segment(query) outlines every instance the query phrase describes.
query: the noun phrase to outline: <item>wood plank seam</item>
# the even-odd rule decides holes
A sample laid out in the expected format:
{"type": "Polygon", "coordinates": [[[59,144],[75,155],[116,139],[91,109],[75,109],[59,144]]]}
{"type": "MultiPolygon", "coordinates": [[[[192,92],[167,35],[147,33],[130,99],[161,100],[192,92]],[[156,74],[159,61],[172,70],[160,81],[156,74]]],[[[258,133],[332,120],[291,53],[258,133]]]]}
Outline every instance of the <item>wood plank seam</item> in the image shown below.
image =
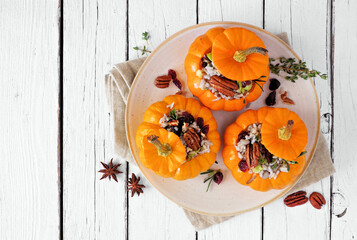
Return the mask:
{"type": "MultiPolygon", "coordinates": [[[[329,9],[329,13],[328,15],[330,16],[329,23],[329,38],[330,36],[329,43],[329,47],[330,51],[329,56],[329,67],[330,71],[329,72],[331,92],[331,119],[330,146],[330,153],[332,161],[333,163],[334,161],[334,157],[333,153],[334,149],[334,22],[335,18],[334,11],[334,0],[331,0],[327,2],[330,5],[328,9],[329,9]]],[[[333,204],[333,193],[334,175],[330,176],[330,201],[329,230],[329,239],[331,240],[332,238],[332,226],[333,204]]]]}
{"type": "Polygon", "coordinates": [[[58,111],[58,172],[59,178],[58,183],[59,187],[59,240],[63,240],[63,46],[64,42],[63,33],[63,1],[59,0],[58,7],[59,12],[58,19],[59,41],[59,50],[58,54],[59,58],[59,80],[58,111]]]}

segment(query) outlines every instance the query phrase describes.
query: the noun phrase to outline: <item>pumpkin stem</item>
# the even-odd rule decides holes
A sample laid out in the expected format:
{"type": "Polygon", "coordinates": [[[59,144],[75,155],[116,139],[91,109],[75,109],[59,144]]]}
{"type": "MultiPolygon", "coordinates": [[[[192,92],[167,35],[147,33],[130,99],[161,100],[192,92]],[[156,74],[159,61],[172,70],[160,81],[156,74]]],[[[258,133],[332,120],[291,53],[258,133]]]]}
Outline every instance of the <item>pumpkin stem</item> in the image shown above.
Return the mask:
{"type": "Polygon", "coordinates": [[[161,143],[158,139],[159,137],[155,135],[151,135],[147,137],[148,141],[156,147],[158,151],[158,155],[160,156],[164,156],[165,157],[171,154],[172,150],[171,146],[169,144],[165,143],[161,143]]]}
{"type": "Polygon", "coordinates": [[[267,53],[269,51],[264,48],[260,47],[252,47],[244,50],[237,50],[234,54],[233,59],[238,62],[241,63],[245,62],[248,55],[255,53],[257,53],[261,54],[265,56],[267,53]]]}
{"type": "Polygon", "coordinates": [[[283,128],[278,129],[278,137],[282,140],[289,140],[291,136],[291,130],[293,126],[294,122],[293,120],[289,120],[286,125],[286,126],[281,127],[283,128]]]}

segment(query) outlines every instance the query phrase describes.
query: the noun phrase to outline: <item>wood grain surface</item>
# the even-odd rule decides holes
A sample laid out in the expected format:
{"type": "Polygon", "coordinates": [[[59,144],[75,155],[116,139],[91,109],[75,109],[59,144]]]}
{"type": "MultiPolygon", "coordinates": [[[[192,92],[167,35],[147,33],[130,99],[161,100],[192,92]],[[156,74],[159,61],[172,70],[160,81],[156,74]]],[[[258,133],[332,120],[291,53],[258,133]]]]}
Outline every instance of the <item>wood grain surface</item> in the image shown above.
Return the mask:
{"type": "Polygon", "coordinates": [[[169,0],[110,0],[102,1],[40,0],[36,1],[14,0],[5,0],[0,3],[0,123],[1,127],[0,142],[1,171],[0,178],[0,239],[205,239],[353,239],[357,237],[357,193],[353,174],[357,169],[357,159],[353,152],[357,128],[354,122],[357,118],[357,82],[354,77],[357,72],[357,50],[353,47],[357,40],[357,1],[339,0],[250,0],[169,0]],[[255,25],[274,33],[287,32],[292,47],[309,67],[328,73],[328,80],[314,79],[321,105],[321,130],[328,141],[337,173],[305,189],[309,193],[316,191],[321,192],[327,200],[327,205],[318,211],[308,204],[294,208],[286,208],[280,199],[261,209],[246,213],[220,224],[198,232],[194,230],[181,209],[163,196],[148,183],[137,167],[128,165],[123,159],[117,159],[114,154],[112,125],[104,89],[104,76],[114,64],[142,56],[132,47],[144,45],[141,33],[147,30],[150,35],[149,48],[153,49],[165,39],[185,27],[209,21],[237,21],[255,25]],[[130,198],[126,190],[126,182],[132,172],[139,175],[146,186],[143,196],[130,198]],[[112,157],[122,172],[118,177],[118,182],[100,179],[101,162],[109,162],[112,157]]]}

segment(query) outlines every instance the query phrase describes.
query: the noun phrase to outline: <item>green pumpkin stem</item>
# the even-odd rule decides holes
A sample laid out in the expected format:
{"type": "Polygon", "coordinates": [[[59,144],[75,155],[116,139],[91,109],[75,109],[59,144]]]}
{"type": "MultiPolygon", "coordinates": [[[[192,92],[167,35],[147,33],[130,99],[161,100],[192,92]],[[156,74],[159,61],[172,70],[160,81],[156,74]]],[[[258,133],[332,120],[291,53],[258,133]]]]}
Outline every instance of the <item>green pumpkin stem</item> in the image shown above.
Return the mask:
{"type": "Polygon", "coordinates": [[[278,129],[278,135],[279,139],[284,140],[289,140],[291,136],[291,130],[294,124],[294,121],[293,120],[289,120],[286,125],[287,126],[281,127],[283,128],[278,129]]]}
{"type": "Polygon", "coordinates": [[[265,56],[267,53],[269,51],[264,48],[260,47],[252,47],[244,50],[237,50],[234,54],[233,59],[238,62],[241,63],[245,62],[248,55],[255,53],[257,53],[261,54],[265,56]]]}
{"type": "Polygon", "coordinates": [[[165,157],[171,154],[172,150],[171,146],[169,144],[165,143],[161,143],[158,139],[159,137],[155,135],[151,135],[147,137],[149,143],[153,144],[157,149],[158,150],[158,154],[159,156],[163,156],[165,157]]]}

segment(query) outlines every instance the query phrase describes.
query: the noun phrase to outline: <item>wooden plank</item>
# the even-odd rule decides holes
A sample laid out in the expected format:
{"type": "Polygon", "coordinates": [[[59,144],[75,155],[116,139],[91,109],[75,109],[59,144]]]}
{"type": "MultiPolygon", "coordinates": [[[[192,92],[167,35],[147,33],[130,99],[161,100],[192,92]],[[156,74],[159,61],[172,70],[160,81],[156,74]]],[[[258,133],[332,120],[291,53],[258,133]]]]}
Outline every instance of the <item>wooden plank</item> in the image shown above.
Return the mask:
{"type": "Polygon", "coordinates": [[[54,239],[59,237],[59,189],[58,182],[59,178],[58,165],[58,115],[59,71],[58,67],[59,55],[58,0],[41,0],[34,2],[15,0],[2,2],[0,9],[0,64],[0,92],[1,112],[0,123],[1,127],[0,142],[1,169],[0,180],[0,233],[1,239],[54,239]]]}
{"type": "Polygon", "coordinates": [[[215,21],[229,21],[242,22],[258,26],[259,27],[263,27],[263,0],[252,0],[248,1],[240,0],[223,0],[225,1],[217,0],[200,0],[198,9],[199,15],[198,17],[199,23],[215,21]]]}
{"type": "MultiPolygon", "coordinates": [[[[303,60],[306,61],[308,66],[319,70],[326,73],[330,72],[329,58],[330,42],[330,8],[327,0],[310,1],[306,0],[302,1],[291,1],[277,0],[275,1],[266,1],[265,14],[265,28],[274,33],[287,32],[292,47],[303,60]]],[[[318,211],[309,204],[294,208],[288,208],[284,206],[282,200],[278,200],[272,204],[265,207],[264,216],[264,238],[271,239],[328,239],[330,228],[329,220],[330,214],[329,200],[330,192],[330,179],[328,178],[305,189],[309,194],[315,191],[320,192],[324,195],[327,201],[326,205],[322,210],[318,211]]],[[[332,107],[331,82],[316,78],[315,83],[318,96],[320,100],[321,122],[321,128],[328,142],[330,141],[332,125],[331,117],[332,107]]]]}
{"type": "MultiPolygon", "coordinates": [[[[142,178],[143,183],[147,186],[143,195],[133,197],[129,199],[129,214],[128,218],[129,222],[129,239],[195,239],[195,231],[186,218],[182,209],[159,193],[143,176],[138,168],[134,166],[130,166],[130,171],[135,173],[142,178]]],[[[144,43],[142,39],[141,33],[148,31],[151,36],[149,49],[153,49],[166,38],[180,30],[196,23],[196,9],[195,2],[190,0],[174,1],[165,1],[147,0],[145,1],[135,0],[129,2],[129,58],[134,59],[141,56],[137,52],[133,50],[133,46],[142,46],[144,43]]]]}
{"type": "MultiPolygon", "coordinates": [[[[125,177],[126,163],[122,162],[120,169],[125,173],[118,176],[119,183],[105,179],[100,181],[101,174],[97,171],[101,169],[100,161],[109,162],[114,155],[113,150],[113,132],[105,93],[104,76],[115,63],[125,61],[126,41],[126,0],[112,1],[95,1],[64,1],[64,135],[64,198],[64,239],[126,239],[126,202],[125,177]]],[[[120,161],[114,158],[114,162],[120,161]]]]}
{"type": "MultiPolygon", "coordinates": [[[[212,0],[208,1],[199,1],[199,16],[198,18],[200,22],[219,21],[230,21],[243,22],[261,27],[263,27],[263,1],[259,0],[249,1],[235,1],[237,0],[221,1],[212,0]]],[[[235,217],[223,223],[211,227],[198,233],[198,239],[236,239],[239,235],[239,239],[262,239],[262,210],[258,209],[235,217]]]]}
{"type": "Polygon", "coordinates": [[[355,239],[357,236],[357,222],[356,218],[357,208],[356,204],[357,200],[357,193],[355,187],[356,180],[353,173],[357,170],[357,158],[353,151],[355,148],[357,128],[355,122],[357,118],[357,111],[356,107],[357,101],[357,96],[355,92],[357,88],[357,83],[354,79],[357,74],[357,69],[355,65],[357,61],[357,50],[352,47],[352,44],[357,42],[357,30],[355,26],[357,21],[357,1],[334,1],[334,37],[335,41],[334,50],[334,78],[333,82],[334,96],[334,158],[336,169],[333,188],[333,201],[332,228],[331,239],[355,239]],[[347,208],[345,216],[341,216],[343,212],[347,208]]]}

